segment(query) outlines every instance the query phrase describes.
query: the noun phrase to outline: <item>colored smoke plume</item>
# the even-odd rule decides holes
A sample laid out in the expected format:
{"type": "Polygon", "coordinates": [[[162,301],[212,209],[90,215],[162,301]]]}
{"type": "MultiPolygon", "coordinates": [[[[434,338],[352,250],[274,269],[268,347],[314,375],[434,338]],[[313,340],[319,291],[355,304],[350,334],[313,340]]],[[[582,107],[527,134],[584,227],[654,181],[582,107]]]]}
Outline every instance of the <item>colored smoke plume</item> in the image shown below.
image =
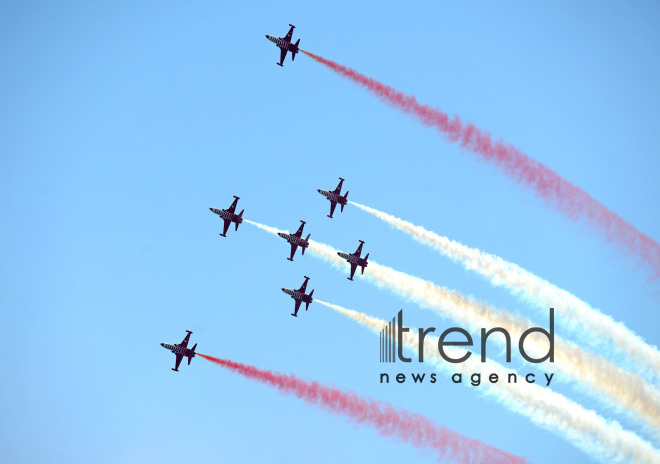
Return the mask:
{"type": "MultiPolygon", "coordinates": [[[[586,388],[597,394],[618,412],[629,414],[643,421],[655,430],[660,430],[660,392],[638,374],[626,371],[609,360],[583,349],[574,343],[565,340],[555,334],[555,357],[554,368],[573,380],[579,388],[586,388]]],[[[477,331],[484,327],[501,327],[507,330],[513,339],[519,339],[523,332],[531,328],[532,324],[529,320],[499,309],[454,290],[437,285],[432,282],[388,267],[371,260],[364,275],[355,275],[358,279],[367,281],[416,303],[421,307],[432,309],[441,315],[452,319],[472,330],[477,331]]],[[[327,262],[339,269],[346,269],[348,263],[337,255],[337,250],[326,244],[310,240],[308,250],[310,254],[327,262]]],[[[547,354],[547,339],[527,338],[531,354],[535,356],[547,354]]],[[[274,235],[283,231],[251,221],[245,221],[274,235]]],[[[502,343],[502,337],[497,337],[493,342],[502,343]]]]}
{"type": "Polygon", "coordinates": [[[515,147],[500,140],[493,143],[490,133],[475,127],[472,123],[464,122],[457,116],[452,117],[438,109],[419,103],[414,96],[405,94],[347,67],[308,52],[301,50],[305,54],[342,76],[363,87],[379,98],[388,105],[405,113],[412,114],[425,125],[436,129],[452,143],[459,143],[464,148],[478,155],[480,159],[493,164],[510,178],[530,189],[538,196],[572,222],[584,222],[598,231],[605,242],[613,242],[625,253],[635,255],[638,261],[649,266],[651,271],[651,280],[660,277],[660,245],[592,197],[587,192],[563,178],[548,167],[525,154],[515,147]]]}
{"type": "Polygon", "coordinates": [[[433,451],[439,460],[449,459],[459,463],[527,463],[525,459],[510,454],[477,440],[469,438],[443,426],[436,424],[424,416],[394,406],[389,403],[362,396],[352,392],[326,386],[318,382],[301,379],[292,374],[286,375],[274,371],[262,370],[256,367],[206,355],[197,354],[206,359],[245,377],[276,388],[283,393],[293,395],[311,404],[319,406],[328,411],[347,418],[353,422],[373,426],[382,436],[389,436],[415,447],[433,451]]]}
{"type": "MultiPolygon", "coordinates": [[[[457,372],[461,373],[466,377],[476,372],[486,371],[497,374],[501,382],[497,384],[482,383],[479,392],[510,410],[528,419],[533,423],[556,434],[603,463],[620,462],[653,463],[660,462],[660,456],[653,446],[628,430],[624,430],[618,422],[604,418],[595,412],[587,409],[563,395],[536,384],[513,384],[506,382],[507,376],[516,370],[489,359],[485,364],[470,356],[464,363],[450,364],[443,360],[438,353],[438,337],[429,335],[424,338],[425,361],[432,363],[438,371],[445,373],[448,377],[457,372]]],[[[388,322],[369,315],[316,299],[316,302],[342,314],[368,328],[375,334],[379,334],[388,322]]],[[[404,334],[402,344],[413,353],[419,352],[420,346],[416,328],[409,327],[410,331],[404,334]]],[[[446,346],[445,351],[451,357],[458,358],[464,354],[464,350],[446,346]]]]}
{"type": "Polygon", "coordinates": [[[417,241],[432,248],[462,265],[467,269],[475,271],[488,279],[493,285],[505,287],[512,293],[535,307],[543,313],[547,313],[547,308],[554,307],[567,325],[577,334],[581,342],[594,346],[598,351],[612,357],[618,352],[626,355],[632,368],[654,379],[660,376],[660,353],[656,347],[650,345],[623,324],[604,314],[576,296],[539,277],[515,264],[494,255],[467,246],[414,224],[370,207],[349,201],[349,203],[373,215],[394,227],[407,233],[417,241]]]}

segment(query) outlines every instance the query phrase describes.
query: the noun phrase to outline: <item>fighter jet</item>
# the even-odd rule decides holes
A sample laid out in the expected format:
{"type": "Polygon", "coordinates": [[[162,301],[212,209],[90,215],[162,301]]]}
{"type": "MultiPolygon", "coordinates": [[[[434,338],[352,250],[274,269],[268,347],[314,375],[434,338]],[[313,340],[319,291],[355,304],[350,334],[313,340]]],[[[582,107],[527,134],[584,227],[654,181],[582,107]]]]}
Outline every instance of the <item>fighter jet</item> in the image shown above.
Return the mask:
{"type": "Polygon", "coordinates": [[[292,261],[298,246],[302,247],[302,254],[304,255],[305,250],[309,245],[309,239],[311,235],[310,233],[306,238],[302,238],[302,234],[304,226],[306,222],[302,220],[299,221],[302,223],[298,230],[293,234],[282,233],[278,233],[279,236],[286,240],[291,244],[291,254],[288,260],[292,261]]]}
{"type": "Polygon", "coordinates": [[[291,313],[292,316],[296,317],[302,302],[306,303],[306,311],[308,310],[309,304],[313,302],[312,296],[315,290],[312,290],[309,294],[305,294],[306,289],[308,281],[311,278],[304,276],[305,280],[301,287],[297,290],[293,290],[285,288],[282,288],[282,291],[290,295],[295,301],[295,306],[294,313],[291,313]]]}
{"type": "Polygon", "coordinates": [[[338,203],[340,206],[340,211],[343,212],[344,207],[347,203],[347,198],[348,192],[347,190],[343,197],[341,194],[341,190],[344,180],[343,178],[339,177],[340,181],[338,185],[335,190],[331,192],[324,190],[320,189],[316,190],[322,195],[326,197],[331,203],[330,208],[330,214],[326,216],[333,219],[333,214],[338,203]]]}
{"type": "Polygon", "coordinates": [[[197,343],[190,349],[187,348],[190,336],[193,332],[186,330],[187,334],[183,340],[180,344],[173,344],[161,343],[161,346],[166,349],[170,350],[176,355],[175,368],[171,369],[178,372],[178,369],[183,357],[188,357],[188,365],[190,365],[191,360],[196,355],[195,351],[197,343]]]}
{"type": "Polygon", "coordinates": [[[349,254],[341,252],[336,253],[343,258],[351,265],[350,277],[347,279],[352,281],[356,270],[357,266],[360,266],[362,275],[364,274],[364,271],[368,264],[369,253],[363,258],[360,257],[364,241],[359,240],[360,244],[357,249],[355,253],[349,254]]]}
{"type": "Polygon", "coordinates": [[[224,228],[223,233],[218,234],[226,238],[226,234],[231,222],[235,222],[235,230],[237,231],[239,224],[243,221],[242,217],[244,210],[244,208],[239,214],[235,214],[237,203],[240,198],[234,195],[235,199],[231,205],[228,209],[218,209],[213,207],[209,208],[212,212],[220,216],[224,221],[224,228]]]}
{"type": "Polygon", "coordinates": [[[293,31],[296,26],[289,24],[291,28],[284,38],[278,38],[273,36],[267,35],[266,36],[267,39],[275,43],[280,49],[280,62],[275,64],[282,66],[288,51],[292,51],[292,61],[296,60],[295,59],[295,55],[299,52],[299,46],[300,38],[293,45],[291,42],[293,31]]]}

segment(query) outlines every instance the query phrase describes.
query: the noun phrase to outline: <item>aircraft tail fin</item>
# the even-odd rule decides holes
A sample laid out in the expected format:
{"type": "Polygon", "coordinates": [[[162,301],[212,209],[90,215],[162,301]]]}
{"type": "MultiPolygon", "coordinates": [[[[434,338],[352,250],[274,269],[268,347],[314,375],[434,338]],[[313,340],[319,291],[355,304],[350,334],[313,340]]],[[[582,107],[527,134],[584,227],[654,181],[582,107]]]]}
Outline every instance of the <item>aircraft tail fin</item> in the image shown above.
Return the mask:
{"type": "Polygon", "coordinates": [[[364,259],[366,260],[364,261],[368,260],[369,254],[368,252],[367,254],[364,259]]]}
{"type": "Polygon", "coordinates": [[[346,200],[342,203],[340,203],[340,211],[343,212],[344,207],[346,203],[348,194],[350,192],[346,191],[343,197],[344,200],[346,200]]]}
{"type": "Polygon", "coordinates": [[[312,290],[309,295],[310,297],[311,298],[314,292],[314,290],[312,290]]]}
{"type": "MultiPolygon", "coordinates": [[[[294,61],[297,53],[297,51],[292,51],[292,61],[294,61]]],[[[296,50],[298,50],[298,46],[299,46],[300,39],[298,39],[295,44],[296,50]]]]}
{"type": "Polygon", "coordinates": [[[194,351],[195,351],[197,344],[197,343],[192,347],[191,351],[192,349],[193,354],[192,354],[186,357],[188,357],[188,365],[190,365],[192,359],[195,355],[194,351]]]}
{"type": "MultiPolygon", "coordinates": [[[[236,232],[238,229],[238,225],[239,227],[240,222],[237,221],[235,224],[235,228],[236,232]]],[[[238,214],[239,218],[243,219],[242,218],[242,214],[243,216],[244,209],[238,214]]]]}

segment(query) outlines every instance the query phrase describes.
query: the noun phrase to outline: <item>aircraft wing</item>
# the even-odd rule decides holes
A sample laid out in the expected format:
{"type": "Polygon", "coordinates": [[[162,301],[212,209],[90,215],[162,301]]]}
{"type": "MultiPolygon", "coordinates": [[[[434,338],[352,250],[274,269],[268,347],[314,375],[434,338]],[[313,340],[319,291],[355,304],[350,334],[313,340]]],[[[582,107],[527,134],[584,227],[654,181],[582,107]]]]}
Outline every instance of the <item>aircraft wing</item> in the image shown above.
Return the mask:
{"type": "Polygon", "coordinates": [[[299,310],[300,306],[302,302],[301,300],[295,300],[294,316],[297,316],[297,314],[299,310]]]}
{"type": "Polygon", "coordinates": [[[288,50],[283,48],[284,49],[281,49],[280,65],[281,66],[282,66],[286,56],[288,50]]]}
{"type": "Polygon", "coordinates": [[[290,260],[293,260],[293,258],[297,249],[298,245],[294,244],[291,244],[291,249],[290,260]]]}
{"type": "Polygon", "coordinates": [[[179,354],[176,354],[176,357],[175,366],[174,370],[178,370],[178,369],[183,358],[183,355],[179,354]]]}
{"type": "Polygon", "coordinates": [[[309,279],[307,278],[305,278],[305,280],[301,287],[297,290],[300,292],[304,293],[306,289],[307,284],[309,279]]]}
{"type": "Polygon", "coordinates": [[[187,347],[191,333],[189,331],[183,340],[180,345],[184,348],[188,348],[187,347]]]}
{"type": "Polygon", "coordinates": [[[237,205],[238,199],[239,198],[235,198],[235,199],[227,210],[228,212],[233,213],[234,213],[237,205]]]}
{"type": "Polygon", "coordinates": [[[358,265],[354,263],[350,263],[351,268],[350,273],[350,280],[352,280],[354,276],[357,266],[358,265]]]}
{"type": "Polygon", "coordinates": [[[223,235],[227,235],[226,234],[231,223],[231,220],[227,219],[224,219],[224,222],[223,235]]]}
{"type": "Polygon", "coordinates": [[[334,191],[334,193],[339,194],[341,193],[341,189],[343,184],[344,179],[340,178],[340,181],[338,185],[334,191]]]}
{"type": "Polygon", "coordinates": [[[364,243],[362,242],[360,242],[360,244],[357,249],[355,253],[354,252],[354,256],[357,256],[359,258],[361,256],[362,248],[364,243]]]}
{"type": "Polygon", "coordinates": [[[291,41],[294,28],[292,25],[290,29],[284,38],[282,39],[289,42],[291,41]]]}
{"type": "Polygon", "coordinates": [[[328,216],[332,217],[334,213],[337,203],[336,201],[330,200],[330,215],[328,216]]]}
{"type": "Polygon", "coordinates": [[[302,222],[299,228],[293,235],[298,236],[296,237],[301,237],[303,230],[305,224],[303,223],[302,222]]]}

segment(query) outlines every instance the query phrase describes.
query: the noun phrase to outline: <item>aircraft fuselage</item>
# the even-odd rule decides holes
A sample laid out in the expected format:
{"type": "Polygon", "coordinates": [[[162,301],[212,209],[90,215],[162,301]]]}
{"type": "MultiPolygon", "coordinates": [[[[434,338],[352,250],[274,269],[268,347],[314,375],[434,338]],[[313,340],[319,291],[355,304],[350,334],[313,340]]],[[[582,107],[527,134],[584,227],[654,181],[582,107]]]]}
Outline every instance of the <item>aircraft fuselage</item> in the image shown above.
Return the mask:
{"type": "Polygon", "coordinates": [[[294,53],[298,53],[299,48],[296,44],[286,40],[272,36],[266,34],[266,38],[276,44],[280,48],[294,53]]]}
{"type": "Polygon", "coordinates": [[[336,193],[327,191],[322,189],[318,189],[319,193],[327,198],[331,201],[333,201],[341,205],[346,205],[347,203],[347,199],[341,195],[336,193]]]}
{"type": "Polygon", "coordinates": [[[288,243],[296,245],[305,248],[309,246],[309,242],[305,239],[292,234],[282,233],[278,233],[279,236],[284,239],[287,240],[288,243]]]}
{"type": "Polygon", "coordinates": [[[175,345],[165,343],[161,343],[161,346],[175,354],[182,355],[182,356],[191,358],[194,357],[196,353],[191,349],[182,347],[178,344],[173,344],[175,345]]]}
{"type": "Polygon", "coordinates": [[[232,213],[224,209],[212,208],[210,208],[211,211],[216,214],[220,216],[221,218],[229,220],[236,223],[242,223],[244,219],[240,216],[234,213],[232,213]]]}
{"type": "Polygon", "coordinates": [[[338,252],[337,254],[348,262],[352,264],[355,264],[361,267],[367,267],[368,263],[366,259],[357,257],[351,254],[346,253],[342,252],[338,252]]]}
{"type": "Polygon", "coordinates": [[[283,292],[288,294],[295,300],[299,300],[305,303],[311,303],[313,300],[311,296],[298,291],[285,288],[281,288],[283,292]]]}

